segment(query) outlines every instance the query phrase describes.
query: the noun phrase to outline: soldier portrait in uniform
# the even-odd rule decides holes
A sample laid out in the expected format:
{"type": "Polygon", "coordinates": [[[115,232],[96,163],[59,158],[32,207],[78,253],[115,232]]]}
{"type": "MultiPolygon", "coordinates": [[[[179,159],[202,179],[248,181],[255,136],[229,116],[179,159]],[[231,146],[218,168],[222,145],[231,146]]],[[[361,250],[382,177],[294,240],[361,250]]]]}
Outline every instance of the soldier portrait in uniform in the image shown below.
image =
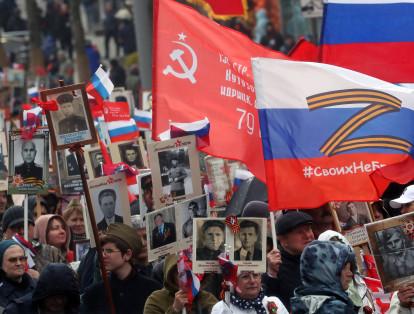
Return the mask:
{"type": "Polygon", "coordinates": [[[43,169],[42,164],[35,162],[36,156],[38,151],[37,150],[35,142],[32,140],[28,140],[26,141],[22,141],[21,149],[20,151],[21,157],[23,161],[22,163],[15,166],[14,173],[15,176],[20,175],[23,179],[34,178],[41,180],[43,179],[43,169]]]}
{"type": "Polygon", "coordinates": [[[197,233],[196,259],[201,261],[210,260],[216,260],[219,255],[224,252],[224,246],[226,239],[225,224],[223,220],[209,219],[210,220],[200,221],[200,229],[197,233]]]}
{"type": "Polygon", "coordinates": [[[41,91],[41,97],[43,101],[55,101],[58,110],[47,110],[46,115],[49,128],[51,131],[51,137],[54,148],[57,149],[67,148],[75,143],[84,144],[91,144],[96,142],[96,134],[89,106],[84,84],[75,84],[67,86],[41,91]]]}
{"type": "Polygon", "coordinates": [[[181,229],[182,233],[182,238],[187,238],[193,236],[193,219],[198,218],[207,217],[207,200],[206,195],[201,195],[203,196],[191,199],[176,204],[176,209],[182,218],[181,217],[182,227],[181,229]]]}

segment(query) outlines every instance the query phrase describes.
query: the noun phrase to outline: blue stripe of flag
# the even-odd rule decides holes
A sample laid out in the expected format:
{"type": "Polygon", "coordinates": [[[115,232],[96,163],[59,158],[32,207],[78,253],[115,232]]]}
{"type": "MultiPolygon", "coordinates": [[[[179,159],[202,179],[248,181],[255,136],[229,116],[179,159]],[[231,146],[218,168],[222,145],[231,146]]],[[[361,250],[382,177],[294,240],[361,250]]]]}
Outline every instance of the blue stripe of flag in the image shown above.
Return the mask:
{"type": "Polygon", "coordinates": [[[152,122],[152,118],[147,117],[135,116],[134,115],[134,120],[137,122],[150,123],[152,122]]]}
{"type": "Polygon", "coordinates": [[[94,73],[91,78],[91,82],[94,87],[102,97],[104,99],[105,99],[109,98],[109,94],[105,87],[103,85],[99,77],[94,73]]]}
{"type": "Polygon", "coordinates": [[[409,42],[414,42],[414,3],[356,4],[329,3],[325,4],[324,21],[325,25],[321,40],[322,44],[338,44],[361,43],[409,42]]]}
{"type": "Polygon", "coordinates": [[[129,125],[131,126],[127,126],[110,130],[108,130],[109,135],[110,137],[114,137],[131,133],[137,132],[138,130],[136,126],[137,125],[129,125]]]}

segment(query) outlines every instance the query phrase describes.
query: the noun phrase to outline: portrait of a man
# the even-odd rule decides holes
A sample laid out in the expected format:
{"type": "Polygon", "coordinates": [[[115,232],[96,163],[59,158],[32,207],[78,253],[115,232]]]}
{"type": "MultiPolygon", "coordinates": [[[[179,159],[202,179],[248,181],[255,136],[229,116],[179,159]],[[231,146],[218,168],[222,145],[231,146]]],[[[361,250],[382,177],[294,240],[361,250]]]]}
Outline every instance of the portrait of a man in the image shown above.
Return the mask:
{"type": "Polygon", "coordinates": [[[355,227],[356,226],[362,226],[370,222],[369,218],[365,215],[359,212],[357,207],[355,203],[353,202],[346,202],[345,205],[346,211],[346,215],[347,219],[343,222],[345,223],[342,228],[344,230],[349,230],[355,227]]]}
{"type": "Polygon", "coordinates": [[[145,205],[147,209],[146,213],[150,213],[150,212],[154,211],[153,189],[152,178],[150,174],[142,177],[141,180],[142,198],[145,205]]]}
{"type": "Polygon", "coordinates": [[[152,231],[152,249],[155,249],[162,246],[172,243],[176,241],[176,233],[175,226],[173,223],[165,222],[162,214],[160,213],[159,213],[154,216],[154,222],[155,226],[153,230],[152,231]]]}
{"type": "Polygon", "coordinates": [[[193,235],[193,218],[202,217],[204,217],[204,210],[200,207],[196,201],[191,201],[188,205],[188,211],[189,217],[184,223],[182,227],[182,232],[184,239],[193,235]]]}
{"type": "Polygon", "coordinates": [[[225,226],[224,222],[216,220],[208,220],[203,223],[201,228],[201,232],[197,234],[200,238],[201,246],[196,249],[196,254],[197,260],[217,260],[218,255],[224,251],[225,235],[225,226]]]}
{"type": "Polygon", "coordinates": [[[234,260],[245,261],[253,260],[254,261],[262,260],[262,251],[258,244],[258,240],[260,239],[260,230],[259,226],[256,222],[249,220],[243,220],[240,224],[240,231],[238,235],[241,245],[239,249],[234,252],[234,260]]]}
{"type": "Polygon", "coordinates": [[[95,178],[97,178],[103,176],[103,165],[104,161],[103,154],[100,152],[96,152],[94,155],[93,159],[94,167],[94,174],[95,178]]]}
{"type": "Polygon", "coordinates": [[[137,169],[143,168],[143,164],[137,147],[135,147],[131,144],[132,145],[127,145],[119,148],[123,150],[122,156],[123,155],[122,161],[126,163],[128,165],[137,169]]]}
{"type": "Polygon", "coordinates": [[[27,141],[23,141],[21,149],[21,156],[23,160],[23,163],[15,166],[14,175],[20,175],[23,179],[30,178],[35,178],[42,181],[43,175],[43,167],[40,165],[35,163],[35,160],[37,152],[36,146],[34,142],[30,140],[27,141]]]}
{"type": "Polygon", "coordinates": [[[185,195],[185,190],[184,181],[187,176],[187,174],[186,170],[182,167],[178,165],[178,159],[175,155],[171,159],[171,166],[167,173],[171,189],[170,188],[171,196],[174,197],[185,195]]]}
{"type": "Polygon", "coordinates": [[[59,105],[59,110],[63,115],[65,117],[58,122],[58,134],[62,135],[86,130],[88,129],[87,123],[85,118],[76,114],[75,109],[73,104],[74,98],[71,93],[65,93],[58,96],[56,100],[59,105]]]}
{"type": "Polygon", "coordinates": [[[123,217],[116,214],[117,210],[116,209],[116,202],[117,196],[115,190],[111,189],[105,189],[100,191],[98,195],[98,201],[99,207],[104,217],[97,225],[99,231],[105,231],[109,225],[116,222],[119,223],[123,223],[123,217]]]}
{"type": "Polygon", "coordinates": [[[382,248],[381,259],[382,257],[384,271],[387,277],[391,280],[413,275],[414,275],[414,249],[412,241],[407,236],[400,225],[395,227],[389,228],[377,233],[382,239],[382,248]]]}
{"type": "Polygon", "coordinates": [[[75,176],[80,175],[78,164],[74,153],[70,153],[67,157],[66,155],[66,160],[67,170],[68,176],[75,176]]]}

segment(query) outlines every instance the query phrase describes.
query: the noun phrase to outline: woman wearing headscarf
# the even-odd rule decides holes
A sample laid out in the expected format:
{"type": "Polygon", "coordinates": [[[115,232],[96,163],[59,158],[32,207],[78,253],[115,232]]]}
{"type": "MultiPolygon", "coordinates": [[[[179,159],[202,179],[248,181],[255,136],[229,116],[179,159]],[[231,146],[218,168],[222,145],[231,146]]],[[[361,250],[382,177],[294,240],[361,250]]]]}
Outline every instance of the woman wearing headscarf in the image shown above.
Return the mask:
{"type": "Polygon", "coordinates": [[[357,310],[346,292],[353,277],[356,270],[356,264],[354,252],[345,245],[340,243],[327,241],[314,241],[306,247],[301,256],[300,263],[301,286],[295,289],[294,295],[291,299],[291,312],[297,314],[313,313],[324,314],[356,314],[357,310]]]}
{"type": "Polygon", "coordinates": [[[276,297],[266,297],[261,287],[261,274],[252,272],[244,271],[237,276],[237,284],[234,293],[231,293],[229,302],[221,301],[214,305],[211,314],[228,314],[235,313],[233,314],[241,313],[252,314],[256,313],[261,314],[265,314],[269,313],[276,314],[289,314],[282,302],[276,297]]]}
{"type": "MultiPolygon", "coordinates": [[[[368,288],[360,273],[356,271],[347,291],[348,294],[355,306],[359,307],[358,313],[362,314],[367,313],[364,311],[368,311],[368,306],[372,311],[372,313],[379,313],[381,312],[375,309],[375,304],[371,292],[368,288]]],[[[323,241],[332,241],[341,243],[347,245],[352,251],[352,247],[347,239],[341,234],[335,231],[327,230],[319,236],[318,240],[323,241]]]]}
{"type": "Polygon", "coordinates": [[[73,251],[69,251],[70,235],[70,230],[66,223],[62,217],[58,215],[42,215],[37,219],[35,223],[34,238],[38,240],[41,244],[47,244],[55,247],[60,250],[60,254],[68,263],[74,261],[74,256],[73,251]]]}

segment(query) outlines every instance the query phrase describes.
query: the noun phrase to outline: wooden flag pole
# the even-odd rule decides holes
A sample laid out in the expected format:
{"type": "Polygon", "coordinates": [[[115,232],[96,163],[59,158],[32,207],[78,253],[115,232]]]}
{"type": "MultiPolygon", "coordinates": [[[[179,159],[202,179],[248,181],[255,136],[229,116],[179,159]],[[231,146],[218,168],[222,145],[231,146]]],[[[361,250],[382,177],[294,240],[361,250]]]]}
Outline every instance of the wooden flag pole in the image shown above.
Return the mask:
{"type": "MultiPolygon", "coordinates": [[[[95,241],[101,273],[104,285],[107,300],[111,314],[116,314],[115,307],[113,301],[112,293],[107,272],[104,266],[103,259],[102,250],[99,239],[99,235],[93,210],[90,192],[88,188],[87,183],[86,176],[84,168],[85,164],[82,147],[74,145],[72,150],[76,151],[75,152],[81,178],[88,211],[89,217],[91,223],[93,235],[95,241]]],[[[58,80],[61,87],[64,85],[63,80],[58,80]]]]}

